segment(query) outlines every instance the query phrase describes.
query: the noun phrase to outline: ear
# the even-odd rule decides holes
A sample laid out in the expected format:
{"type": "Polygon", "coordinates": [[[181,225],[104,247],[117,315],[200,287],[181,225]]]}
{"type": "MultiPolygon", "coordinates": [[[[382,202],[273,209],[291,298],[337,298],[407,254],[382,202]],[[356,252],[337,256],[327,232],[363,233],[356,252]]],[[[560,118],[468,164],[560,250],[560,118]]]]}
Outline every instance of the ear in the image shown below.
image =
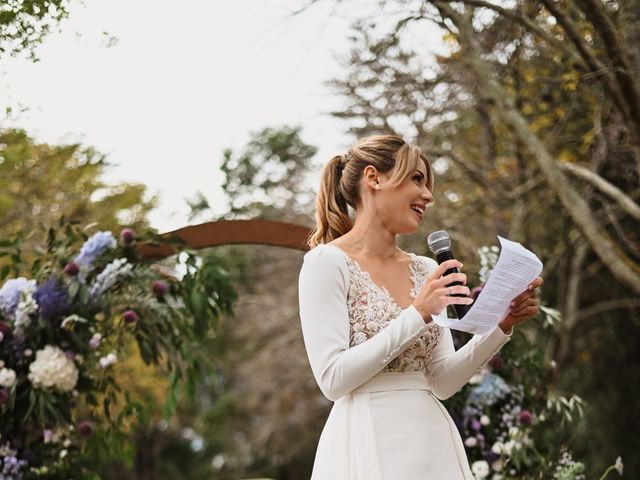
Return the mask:
{"type": "Polygon", "coordinates": [[[363,172],[363,178],[365,182],[366,186],[374,190],[380,190],[380,177],[378,172],[375,167],[371,165],[367,165],[363,172]]]}

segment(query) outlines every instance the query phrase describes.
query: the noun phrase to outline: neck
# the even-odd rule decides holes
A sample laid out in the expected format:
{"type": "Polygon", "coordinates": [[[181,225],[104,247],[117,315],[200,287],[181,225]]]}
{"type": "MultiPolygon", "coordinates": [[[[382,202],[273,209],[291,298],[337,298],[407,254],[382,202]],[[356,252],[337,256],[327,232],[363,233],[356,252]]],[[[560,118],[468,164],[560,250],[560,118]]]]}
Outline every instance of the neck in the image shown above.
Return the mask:
{"type": "Polygon", "coordinates": [[[397,256],[400,250],[396,244],[396,235],[391,232],[375,218],[369,218],[366,216],[357,216],[353,227],[348,233],[343,236],[344,240],[355,250],[364,255],[370,257],[375,257],[381,260],[385,260],[397,256]]]}

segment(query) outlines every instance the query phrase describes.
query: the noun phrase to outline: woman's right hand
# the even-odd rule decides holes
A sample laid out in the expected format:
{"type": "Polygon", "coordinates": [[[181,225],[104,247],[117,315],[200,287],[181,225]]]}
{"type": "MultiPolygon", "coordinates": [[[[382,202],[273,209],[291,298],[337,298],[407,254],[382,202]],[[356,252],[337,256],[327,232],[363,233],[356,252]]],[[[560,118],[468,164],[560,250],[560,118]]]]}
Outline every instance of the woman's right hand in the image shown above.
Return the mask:
{"type": "Polygon", "coordinates": [[[413,305],[427,323],[432,322],[431,315],[437,315],[449,305],[456,304],[470,305],[474,300],[469,297],[470,291],[466,284],[466,275],[462,273],[453,273],[443,276],[446,271],[452,268],[458,268],[462,267],[462,263],[454,259],[446,261],[439,265],[429,277],[424,282],[421,289],[413,303],[413,305]],[[464,285],[447,286],[454,282],[460,282],[464,285]],[[461,297],[451,296],[455,294],[462,294],[468,297],[461,297]]]}

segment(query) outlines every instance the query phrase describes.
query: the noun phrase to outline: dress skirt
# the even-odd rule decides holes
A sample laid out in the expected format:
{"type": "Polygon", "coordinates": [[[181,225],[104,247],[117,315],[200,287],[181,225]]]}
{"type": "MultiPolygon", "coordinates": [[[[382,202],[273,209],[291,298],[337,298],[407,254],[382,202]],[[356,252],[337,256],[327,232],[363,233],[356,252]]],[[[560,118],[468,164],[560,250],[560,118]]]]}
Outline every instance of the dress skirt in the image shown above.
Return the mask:
{"type": "Polygon", "coordinates": [[[462,441],[455,425],[446,409],[428,388],[424,374],[419,373],[380,373],[354,391],[338,399],[334,404],[320,438],[313,469],[312,480],[473,480],[462,441]]]}

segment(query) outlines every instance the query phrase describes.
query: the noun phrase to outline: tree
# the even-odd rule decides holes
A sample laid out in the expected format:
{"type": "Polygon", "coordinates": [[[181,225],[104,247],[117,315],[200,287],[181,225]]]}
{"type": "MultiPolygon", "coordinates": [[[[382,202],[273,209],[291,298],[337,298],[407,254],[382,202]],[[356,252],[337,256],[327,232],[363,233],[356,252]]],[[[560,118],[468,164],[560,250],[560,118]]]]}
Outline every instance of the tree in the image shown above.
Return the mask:
{"type": "Polygon", "coordinates": [[[109,166],[106,157],[90,147],[84,147],[78,144],[54,146],[37,143],[22,130],[9,129],[0,132],[0,216],[2,237],[8,238],[20,231],[30,232],[40,225],[50,226],[59,217],[63,215],[69,220],[85,224],[96,223],[103,229],[118,231],[123,226],[142,228],[148,227],[147,214],[155,205],[156,198],[146,198],[146,186],[139,184],[127,184],[107,185],[100,177],[109,166]]]}
{"type": "Polygon", "coordinates": [[[308,215],[308,210],[313,201],[313,197],[309,192],[305,177],[309,170],[310,159],[315,155],[317,148],[305,143],[300,136],[300,127],[284,127],[278,128],[266,128],[258,132],[254,132],[250,140],[240,153],[236,153],[231,148],[224,151],[221,169],[226,177],[223,188],[230,201],[229,213],[224,217],[228,219],[242,217],[272,219],[295,222],[296,219],[308,215]]]}
{"type": "Polygon", "coordinates": [[[15,55],[25,51],[29,53],[32,59],[35,59],[34,49],[40,44],[45,36],[50,32],[51,28],[59,23],[68,16],[69,0],[6,0],[0,6],[0,55],[6,54],[15,55]]]}

